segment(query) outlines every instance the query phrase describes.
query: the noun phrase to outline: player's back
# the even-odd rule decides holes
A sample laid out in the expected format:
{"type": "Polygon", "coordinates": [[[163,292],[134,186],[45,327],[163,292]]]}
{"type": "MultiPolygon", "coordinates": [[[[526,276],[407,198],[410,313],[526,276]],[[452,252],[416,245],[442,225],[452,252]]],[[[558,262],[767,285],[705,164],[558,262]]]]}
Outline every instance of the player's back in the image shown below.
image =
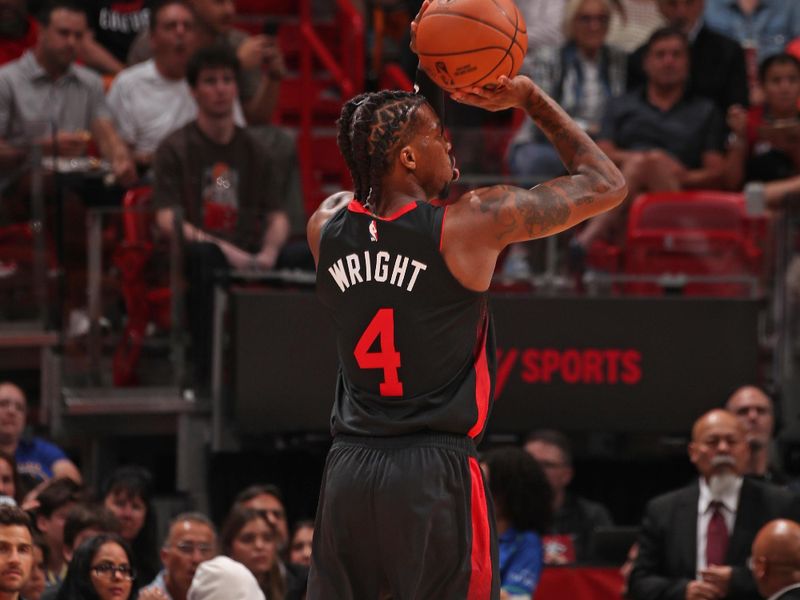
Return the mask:
{"type": "Polygon", "coordinates": [[[494,375],[494,342],[486,295],[466,289],[451,274],[440,252],[442,224],[447,209],[424,202],[411,203],[393,216],[382,219],[372,216],[355,200],[332,216],[321,232],[317,282],[317,292],[333,317],[341,366],[332,423],[333,432],[363,435],[393,435],[432,430],[480,436],[488,413],[494,375]]]}

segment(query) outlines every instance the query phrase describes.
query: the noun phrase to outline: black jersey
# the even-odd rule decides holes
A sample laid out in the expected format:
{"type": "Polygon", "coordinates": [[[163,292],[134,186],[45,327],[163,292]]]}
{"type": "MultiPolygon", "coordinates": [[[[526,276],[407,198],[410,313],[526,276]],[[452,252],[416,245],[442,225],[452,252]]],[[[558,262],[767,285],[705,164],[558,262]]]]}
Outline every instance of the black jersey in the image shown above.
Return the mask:
{"type": "Polygon", "coordinates": [[[335,214],[322,229],[317,274],[317,293],[334,320],[340,364],[331,428],[333,434],[384,436],[430,431],[448,432],[481,438],[490,411],[495,377],[494,336],[487,295],[464,288],[450,272],[439,250],[446,207],[423,202],[410,203],[391,217],[377,218],[355,200],[335,214]]]}

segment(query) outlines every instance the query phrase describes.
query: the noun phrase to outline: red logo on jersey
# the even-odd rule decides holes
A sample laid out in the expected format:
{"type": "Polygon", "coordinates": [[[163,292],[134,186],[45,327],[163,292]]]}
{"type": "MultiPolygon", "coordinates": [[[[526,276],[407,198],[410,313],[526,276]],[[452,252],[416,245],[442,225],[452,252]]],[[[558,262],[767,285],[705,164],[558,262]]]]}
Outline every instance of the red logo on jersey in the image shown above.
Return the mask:
{"type": "Polygon", "coordinates": [[[369,226],[370,241],[375,242],[379,241],[378,240],[378,234],[377,230],[376,221],[372,220],[369,226]]]}

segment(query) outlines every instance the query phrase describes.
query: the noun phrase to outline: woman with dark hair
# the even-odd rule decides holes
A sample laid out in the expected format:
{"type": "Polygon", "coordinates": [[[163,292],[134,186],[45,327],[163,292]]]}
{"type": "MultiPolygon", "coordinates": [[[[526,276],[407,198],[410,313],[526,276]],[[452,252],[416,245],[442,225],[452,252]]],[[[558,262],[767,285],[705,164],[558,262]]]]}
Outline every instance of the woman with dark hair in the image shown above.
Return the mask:
{"type": "Polygon", "coordinates": [[[546,530],[552,515],[552,492],[543,470],[529,454],[520,448],[507,447],[490,450],[483,459],[483,464],[487,471],[488,483],[495,507],[495,516],[499,547],[501,589],[509,598],[532,599],[543,565],[543,550],[541,536],[546,530]]]}
{"type": "Polygon", "coordinates": [[[278,556],[278,548],[276,530],[261,511],[235,504],[223,526],[221,533],[221,545],[223,554],[245,565],[254,575],[266,597],[270,600],[301,600],[287,595],[287,583],[278,556]]]}
{"type": "Polygon", "coordinates": [[[311,560],[311,555],[314,527],[314,520],[302,520],[295,524],[292,534],[289,546],[289,562],[293,564],[299,564],[310,568],[311,560]]]}
{"type": "Polygon", "coordinates": [[[152,474],[146,469],[139,466],[125,466],[117,469],[106,479],[102,486],[99,501],[115,515],[120,523],[120,534],[131,546],[133,553],[133,563],[137,571],[140,581],[149,582],[156,576],[161,567],[157,549],[155,513],[152,508],[152,474]]]}
{"type": "Polygon", "coordinates": [[[785,200],[795,196],[800,190],[800,145],[797,140],[800,135],[798,102],[800,102],[800,60],[791,54],[781,53],[771,56],[761,63],[758,74],[760,86],[764,94],[764,104],[746,109],[736,104],[729,109],[727,119],[731,134],[728,147],[726,175],[728,188],[738,190],[747,181],[762,189],[767,206],[780,208],[785,200]]]}
{"type": "Polygon", "coordinates": [[[126,541],[116,534],[102,534],[85,540],[74,553],[65,578],[55,600],[127,600],[134,596],[134,582],[136,574],[131,561],[132,556],[130,547],[126,541]]]}

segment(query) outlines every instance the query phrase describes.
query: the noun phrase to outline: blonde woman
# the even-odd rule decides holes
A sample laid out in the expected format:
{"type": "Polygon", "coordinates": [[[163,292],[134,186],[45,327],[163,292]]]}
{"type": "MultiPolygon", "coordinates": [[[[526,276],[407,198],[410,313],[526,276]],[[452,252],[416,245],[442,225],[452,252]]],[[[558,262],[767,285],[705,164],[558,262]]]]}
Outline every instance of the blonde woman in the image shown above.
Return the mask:
{"type": "MultiPolygon", "coordinates": [[[[540,47],[532,55],[531,77],[543,90],[551,96],[591,135],[597,132],[607,101],[625,91],[627,55],[621,50],[610,46],[606,43],[613,6],[610,0],[569,0],[565,8],[563,29],[566,42],[559,47],[540,47]]],[[[556,152],[530,119],[526,119],[512,143],[509,153],[510,170],[514,175],[547,178],[566,172],[556,152]]]]}

